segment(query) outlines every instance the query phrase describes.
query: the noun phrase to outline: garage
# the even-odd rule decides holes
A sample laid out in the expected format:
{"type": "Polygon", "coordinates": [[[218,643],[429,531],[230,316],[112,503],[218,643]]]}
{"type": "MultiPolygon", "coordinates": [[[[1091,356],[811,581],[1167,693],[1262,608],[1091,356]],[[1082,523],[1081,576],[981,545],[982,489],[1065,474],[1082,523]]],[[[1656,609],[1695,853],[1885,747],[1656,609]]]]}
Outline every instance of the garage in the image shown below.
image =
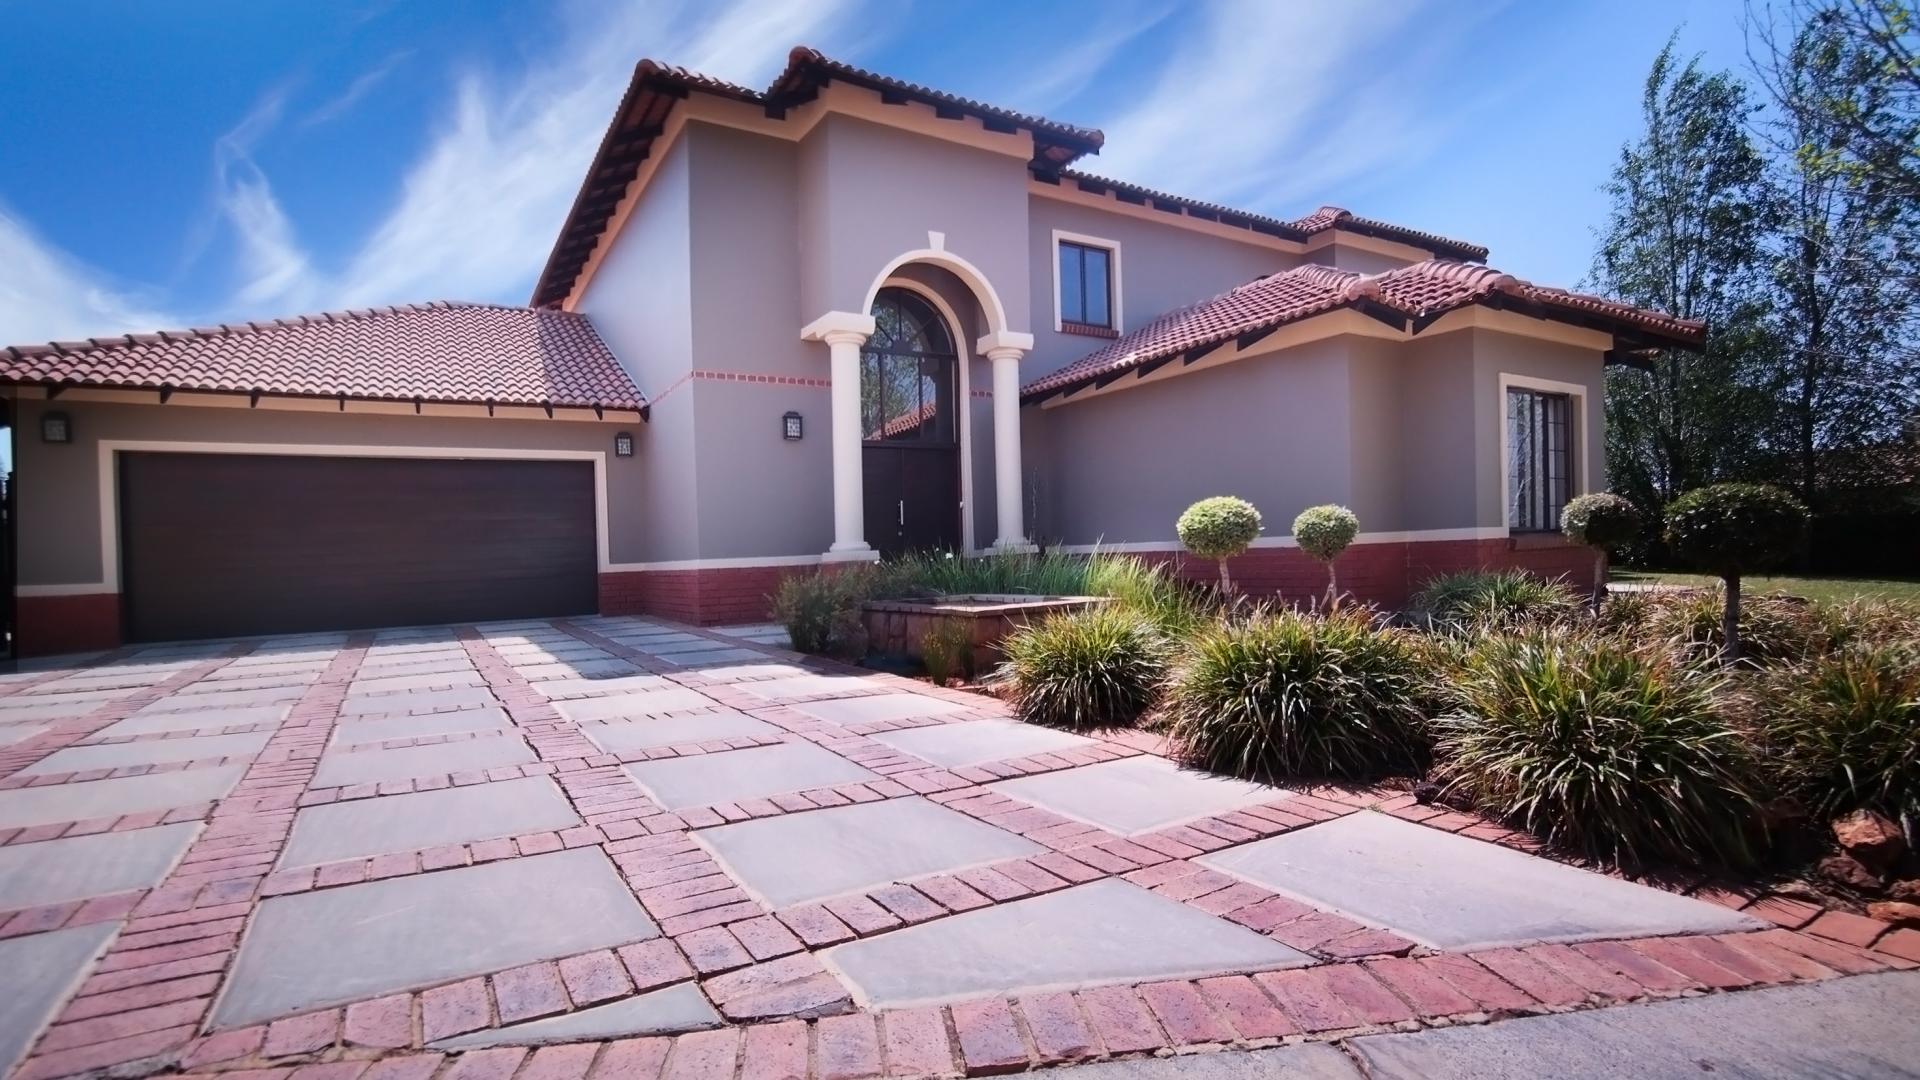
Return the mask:
{"type": "Polygon", "coordinates": [[[124,452],[117,459],[120,551],[126,640],[151,641],[588,614],[598,609],[595,475],[588,461],[400,458],[124,452]]]}

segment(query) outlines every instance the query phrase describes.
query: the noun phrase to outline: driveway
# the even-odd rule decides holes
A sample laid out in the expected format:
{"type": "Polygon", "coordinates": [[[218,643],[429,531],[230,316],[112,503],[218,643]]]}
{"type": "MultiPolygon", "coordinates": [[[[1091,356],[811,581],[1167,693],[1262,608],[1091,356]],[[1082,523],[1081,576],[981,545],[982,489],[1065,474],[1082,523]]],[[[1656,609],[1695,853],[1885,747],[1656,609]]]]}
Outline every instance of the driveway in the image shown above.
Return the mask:
{"type": "Polygon", "coordinates": [[[1017,724],[996,700],[798,657],[765,627],[718,633],[634,618],[595,618],[144,647],[0,678],[0,972],[0,1060],[35,1078],[121,1065],[192,1072],[305,1065],[301,1077],[513,1076],[905,1076],[984,1072],[1196,1048],[1259,1047],[1832,979],[1914,966],[1919,935],[1786,899],[1713,890],[1688,897],[1540,858],[1506,829],[1382,790],[1273,788],[1178,769],[1137,733],[1096,739],[1017,724]]]}

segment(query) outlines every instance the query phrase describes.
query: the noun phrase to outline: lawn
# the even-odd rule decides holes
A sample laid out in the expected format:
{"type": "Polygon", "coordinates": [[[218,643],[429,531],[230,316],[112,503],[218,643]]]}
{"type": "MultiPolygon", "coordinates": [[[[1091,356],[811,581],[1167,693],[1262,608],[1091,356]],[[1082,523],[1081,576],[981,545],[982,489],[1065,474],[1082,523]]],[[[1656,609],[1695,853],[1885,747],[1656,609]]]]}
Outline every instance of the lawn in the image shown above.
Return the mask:
{"type": "MultiPolygon", "coordinates": [[[[1750,594],[1780,591],[1818,601],[1844,602],[1859,597],[1920,602],[1920,581],[1854,578],[1767,576],[1742,579],[1743,592],[1750,594]]],[[[1615,569],[1610,574],[1611,581],[1625,583],[1664,583],[1693,586],[1711,586],[1718,583],[1718,579],[1707,575],[1615,569]]]]}

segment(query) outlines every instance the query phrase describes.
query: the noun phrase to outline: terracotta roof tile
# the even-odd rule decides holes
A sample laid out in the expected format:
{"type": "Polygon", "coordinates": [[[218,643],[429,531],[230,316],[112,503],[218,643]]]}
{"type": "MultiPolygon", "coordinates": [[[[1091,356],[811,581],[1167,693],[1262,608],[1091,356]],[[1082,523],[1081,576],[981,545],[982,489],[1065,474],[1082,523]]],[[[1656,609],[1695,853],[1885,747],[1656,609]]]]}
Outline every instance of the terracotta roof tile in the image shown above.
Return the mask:
{"type": "Polygon", "coordinates": [[[277,320],[0,349],[0,383],[113,388],[277,394],[379,400],[623,409],[644,408],[644,398],[585,316],[551,310],[493,305],[436,303],[324,313],[277,320]]]}
{"type": "Polygon", "coordinates": [[[1340,309],[1361,309],[1399,321],[1417,333],[1424,323],[1445,313],[1476,304],[1516,310],[1537,317],[1605,329],[1638,344],[1697,347],[1705,340],[1704,324],[1587,295],[1537,286],[1482,265],[1435,259],[1368,276],[1313,263],[1263,278],[1187,307],[1168,312],[1085,357],[1022,387],[1022,398],[1031,399],[1069,390],[1194,350],[1208,349],[1244,335],[1267,330],[1340,309]]]}
{"type": "Polygon", "coordinates": [[[1489,255],[1488,249],[1483,246],[1355,215],[1346,209],[1335,206],[1322,206],[1318,211],[1288,223],[1308,235],[1330,230],[1343,230],[1394,241],[1431,251],[1439,257],[1472,261],[1484,261],[1489,255]]]}

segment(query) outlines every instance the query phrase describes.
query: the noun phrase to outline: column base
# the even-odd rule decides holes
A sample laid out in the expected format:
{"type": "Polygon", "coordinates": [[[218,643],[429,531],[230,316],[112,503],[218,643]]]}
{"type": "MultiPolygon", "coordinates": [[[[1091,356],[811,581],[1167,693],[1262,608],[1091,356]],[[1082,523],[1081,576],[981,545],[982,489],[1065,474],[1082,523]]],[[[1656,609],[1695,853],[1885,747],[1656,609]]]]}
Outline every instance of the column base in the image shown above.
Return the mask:
{"type": "Polygon", "coordinates": [[[1038,547],[1030,541],[1024,538],[1017,538],[1012,540],[997,540],[987,549],[990,554],[1033,554],[1038,551],[1038,547]]]}
{"type": "Polygon", "coordinates": [[[840,548],[837,545],[821,555],[822,563],[867,562],[877,562],[880,557],[878,552],[863,543],[857,547],[840,548]]]}

